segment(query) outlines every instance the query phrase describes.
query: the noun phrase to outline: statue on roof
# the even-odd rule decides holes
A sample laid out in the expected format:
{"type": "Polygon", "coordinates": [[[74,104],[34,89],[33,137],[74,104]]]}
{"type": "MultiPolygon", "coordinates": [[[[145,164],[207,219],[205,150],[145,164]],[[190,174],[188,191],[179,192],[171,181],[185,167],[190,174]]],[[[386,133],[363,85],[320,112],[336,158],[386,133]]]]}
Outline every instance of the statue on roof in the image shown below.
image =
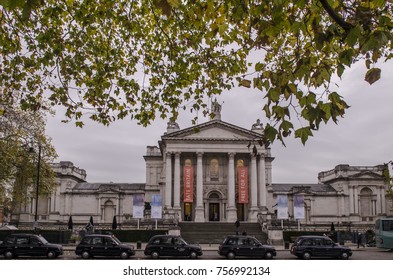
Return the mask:
{"type": "Polygon", "coordinates": [[[217,98],[215,98],[214,101],[211,102],[211,113],[214,114],[214,118],[212,119],[220,119],[221,117],[221,113],[222,105],[218,103],[217,98]]]}
{"type": "Polygon", "coordinates": [[[255,121],[257,122],[252,125],[252,130],[257,129],[263,129],[263,125],[260,121],[260,119],[258,119],[255,121]]]}
{"type": "Polygon", "coordinates": [[[180,129],[178,123],[174,121],[169,121],[167,124],[167,129],[180,129]]]}
{"type": "Polygon", "coordinates": [[[211,104],[213,114],[214,113],[218,113],[218,115],[221,111],[221,106],[222,108],[221,103],[220,105],[217,101],[217,99],[216,97],[214,101],[212,101],[212,106],[211,104]]]}

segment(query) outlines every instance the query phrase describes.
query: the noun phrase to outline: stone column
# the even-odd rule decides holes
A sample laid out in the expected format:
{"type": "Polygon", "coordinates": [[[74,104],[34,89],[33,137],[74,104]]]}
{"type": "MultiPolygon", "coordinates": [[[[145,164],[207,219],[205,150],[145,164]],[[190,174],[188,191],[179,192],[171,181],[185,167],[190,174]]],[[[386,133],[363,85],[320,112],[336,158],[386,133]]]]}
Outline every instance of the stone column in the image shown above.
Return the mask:
{"type": "Polygon", "coordinates": [[[235,165],[234,161],[235,153],[229,153],[228,168],[228,186],[227,207],[227,222],[235,222],[237,219],[237,212],[235,204],[235,165]]]}
{"type": "Polygon", "coordinates": [[[168,210],[170,210],[172,205],[171,206],[172,190],[172,167],[171,169],[172,161],[172,154],[169,152],[167,152],[166,155],[166,173],[165,192],[165,208],[168,210]]]}
{"type": "Polygon", "coordinates": [[[349,188],[349,213],[350,215],[354,213],[354,200],[353,187],[351,186],[347,187],[349,188]]]}
{"type": "Polygon", "coordinates": [[[354,187],[354,203],[355,201],[354,205],[355,207],[354,211],[355,209],[354,213],[358,215],[359,215],[359,202],[358,191],[356,187],[354,187]]]}
{"type": "Polygon", "coordinates": [[[380,214],[381,212],[382,214],[382,210],[381,195],[381,189],[378,187],[376,187],[376,198],[375,202],[376,208],[375,206],[376,210],[376,215],[380,214]]]}
{"type": "Polygon", "coordinates": [[[205,222],[204,212],[203,201],[203,163],[202,161],[203,153],[199,152],[197,154],[197,176],[196,195],[196,199],[195,218],[195,222],[205,222]]]}
{"type": "Polygon", "coordinates": [[[175,214],[178,218],[179,222],[181,220],[181,216],[180,197],[180,178],[181,174],[180,159],[180,153],[178,152],[176,153],[175,154],[174,174],[174,206],[175,214]]]}
{"type": "Polygon", "coordinates": [[[258,195],[257,188],[257,169],[256,156],[252,154],[251,157],[251,182],[250,186],[251,190],[250,192],[251,196],[250,203],[250,207],[248,217],[248,221],[252,222],[256,222],[257,220],[258,209],[257,204],[258,197],[256,196],[258,195]]]}
{"type": "Polygon", "coordinates": [[[259,160],[259,186],[258,184],[259,192],[259,204],[260,210],[262,214],[266,214],[267,212],[267,198],[266,179],[266,174],[265,155],[261,153],[259,160]]]}
{"type": "Polygon", "coordinates": [[[381,203],[382,209],[381,207],[382,214],[386,214],[386,197],[385,188],[383,185],[380,190],[381,194],[381,203]]]}

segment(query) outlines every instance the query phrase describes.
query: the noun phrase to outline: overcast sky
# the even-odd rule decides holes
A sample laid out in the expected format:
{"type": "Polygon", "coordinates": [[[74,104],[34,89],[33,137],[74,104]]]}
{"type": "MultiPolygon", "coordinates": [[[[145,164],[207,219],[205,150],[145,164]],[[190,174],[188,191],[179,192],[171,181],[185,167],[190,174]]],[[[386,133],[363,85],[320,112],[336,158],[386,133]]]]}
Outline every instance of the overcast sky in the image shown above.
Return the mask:
{"type": "MultiPolygon", "coordinates": [[[[322,125],[307,142],[304,147],[298,138],[289,137],[286,141],[286,148],[278,141],[271,146],[273,160],[273,183],[318,183],[318,173],[332,169],[339,164],[348,164],[358,166],[375,166],[393,159],[393,108],[393,61],[381,65],[383,78],[371,86],[364,80],[365,68],[363,62],[354,66],[345,73],[339,83],[339,92],[351,107],[337,125],[332,122],[327,125],[322,125]]],[[[143,157],[146,152],[146,146],[155,145],[166,130],[167,120],[157,120],[151,126],[144,128],[129,120],[118,121],[108,127],[88,121],[83,129],[78,128],[72,123],[60,123],[64,116],[59,113],[54,117],[49,117],[47,125],[47,133],[52,139],[59,156],[58,161],[72,161],[75,166],[87,170],[87,182],[108,182],[145,183],[145,163],[143,157]]],[[[261,109],[265,103],[262,93],[252,89],[242,88],[235,88],[217,98],[220,103],[224,102],[221,113],[221,120],[249,129],[258,118],[265,122],[264,114],[261,109]]],[[[181,129],[189,127],[194,116],[184,110],[178,122],[181,129]]],[[[200,114],[199,123],[209,121],[200,114]]]]}

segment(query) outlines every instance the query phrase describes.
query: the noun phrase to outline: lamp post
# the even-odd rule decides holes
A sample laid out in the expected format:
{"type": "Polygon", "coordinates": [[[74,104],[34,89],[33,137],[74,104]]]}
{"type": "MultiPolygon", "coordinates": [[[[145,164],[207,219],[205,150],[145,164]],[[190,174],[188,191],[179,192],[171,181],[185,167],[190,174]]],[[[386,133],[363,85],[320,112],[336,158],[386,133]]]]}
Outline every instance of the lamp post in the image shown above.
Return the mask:
{"type": "MultiPolygon", "coordinates": [[[[38,200],[39,190],[40,178],[41,152],[41,146],[42,145],[38,144],[38,151],[37,170],[36,186],[35,203],[35,209],[34,222],[33,226],[34,230],[36,230],[38,221],[38,200]]],[[[31,152],[35,152],[33,147],[31,147],[30,150],[31,152]]]]}

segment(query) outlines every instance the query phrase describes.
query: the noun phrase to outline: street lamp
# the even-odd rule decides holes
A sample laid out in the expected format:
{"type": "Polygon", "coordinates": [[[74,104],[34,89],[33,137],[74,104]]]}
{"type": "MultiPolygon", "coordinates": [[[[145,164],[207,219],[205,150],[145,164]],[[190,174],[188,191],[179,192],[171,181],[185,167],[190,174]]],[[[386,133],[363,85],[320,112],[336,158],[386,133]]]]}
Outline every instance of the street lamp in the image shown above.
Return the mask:
{"type": "MultiPolygon", "coordinates": [[[[38,221],[38,198],[40,179],[40,174],[41,156],[41,146],[38,142],[38,152],[37,171],[36,185],[35,204],[35,211],[34,222],[33,226],[34,230],[36,230],[38,221]]],[[[33,152],[36,153],[32,145],[30,148],[30,152],[33,153],[33,152]]]]}

